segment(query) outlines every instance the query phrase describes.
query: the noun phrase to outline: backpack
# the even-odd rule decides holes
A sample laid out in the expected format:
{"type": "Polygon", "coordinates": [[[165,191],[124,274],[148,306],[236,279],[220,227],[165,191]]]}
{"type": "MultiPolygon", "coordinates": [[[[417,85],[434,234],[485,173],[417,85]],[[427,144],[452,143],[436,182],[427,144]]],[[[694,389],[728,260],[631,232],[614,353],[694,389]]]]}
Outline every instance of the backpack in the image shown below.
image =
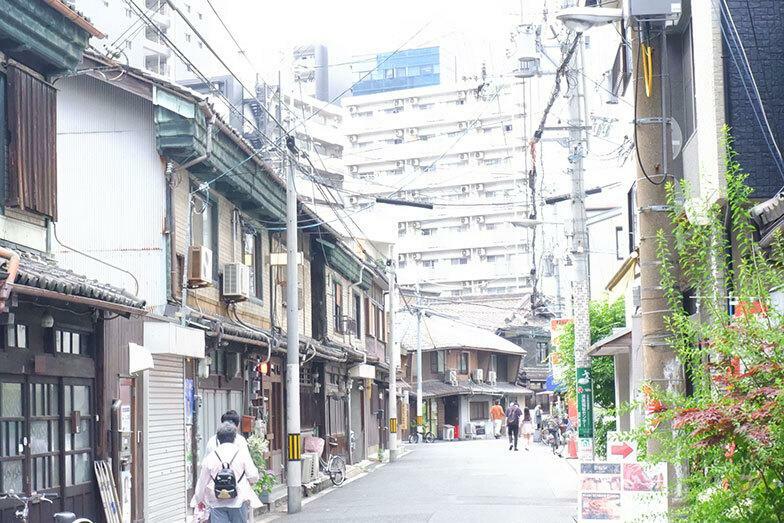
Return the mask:
{"type": "MultiPolygon", "coordinates": [[[[244,478],[245,472],[237,479],[231,465],[240,450],[237,450],[231,460],[227,463],[221,460],[221,468],[213,479],[214,485],[214,494],[217,499],[222,500],[232,499],[237,497],[237,484],[244,478]]],[[[215,454],[221,459],[216,449],[215,454]]]]}

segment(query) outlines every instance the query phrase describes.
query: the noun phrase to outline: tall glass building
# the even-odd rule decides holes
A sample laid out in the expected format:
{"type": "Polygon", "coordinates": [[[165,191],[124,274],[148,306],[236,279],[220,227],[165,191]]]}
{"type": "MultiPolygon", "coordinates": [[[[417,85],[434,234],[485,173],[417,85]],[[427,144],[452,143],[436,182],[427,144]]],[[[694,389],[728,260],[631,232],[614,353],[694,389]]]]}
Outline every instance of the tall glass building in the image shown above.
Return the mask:
{"type": "MultiPolygon", "coordinates": [[[[389,52],[377,54],[374,64],[375,68],[370,75],[357,83],[352,89],[352,94],[356,96],[411,88],[440,85],[440,55],[439,46],[431,47],[403,50],[396,53],[389,52]]],[[[371,67],[367,67],[357,72],[357,79],[364,77],[371,67]]]]}

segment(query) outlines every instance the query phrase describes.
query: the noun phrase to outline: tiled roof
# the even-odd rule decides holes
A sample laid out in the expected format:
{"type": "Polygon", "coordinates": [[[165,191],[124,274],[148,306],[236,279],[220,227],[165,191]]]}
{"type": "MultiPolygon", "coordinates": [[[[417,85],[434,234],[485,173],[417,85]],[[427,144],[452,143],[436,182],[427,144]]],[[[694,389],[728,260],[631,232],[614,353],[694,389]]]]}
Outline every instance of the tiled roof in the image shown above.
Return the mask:
{"type": "MultiPolygon", "coordinates": [[[[439,380],[423,380],[422,387],[423,398],[434,397],[441,397],[455,395],[480,394],[494,395],[513,394],[533,394],[532,390],[506,382],[499,382],[494,385],[486,383],[478,383],[467,381],[460,382],[456,385],[439,380]]],[[[416,386],[412,385],[412,393],[416,396],[416,386]]]]}
{"type": "MultiPolygon", "coordinates": [[[[11,247],[20,255],[20,264],[15,283],[21,285],[43,289],[63,294],[84,297],[135,308],[142,309],[146,302],[123,289],[91,279],[60,267],[53,261],[41,255],[11,247]]],[[[0,275],[3,279],[7,277],[5,270],[7,261],[2,264],[2,271],[0,275]]]]}

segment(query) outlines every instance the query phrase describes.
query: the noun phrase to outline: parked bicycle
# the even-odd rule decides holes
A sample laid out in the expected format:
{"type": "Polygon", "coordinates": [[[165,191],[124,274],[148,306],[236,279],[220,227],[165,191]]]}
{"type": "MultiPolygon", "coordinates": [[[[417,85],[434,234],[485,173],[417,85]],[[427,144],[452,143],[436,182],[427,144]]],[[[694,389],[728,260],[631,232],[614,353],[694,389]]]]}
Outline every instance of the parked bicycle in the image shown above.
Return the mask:
{"type": "MultiPolygon", "coordinates": [[[[12,499],[22,503],[22,507],[15,511],[15,516],[20,522],[27,523],[29,520],[29,505],[44,502],[52,504],[57,495],[51,494],[32,492],[30,496],[15,493],[12,489],[8,492],[0,495],[0,500],[12,499]]],[[[84,518],[78,518],[74,513],[68,512],[59,512],[52,515],[54,523],[92,523],[91,520],[84,518]]]]}
{"type": "Polygon", "coordinates": [[[562,452],[562,448],[565,443],[562,432],[562,428],[557,419],[551,418],[545,422],[542,434],[542,442],[549,446],[554,454],[560,456],[562,452]]]}
{"type": "Polygon", "coordinates": [[[409,436],[408,440],[410,444],[418,443],[422,441],[426,443],[433,443],[435,440],[435,436],[431,431],[427,431],[423,433],[416,432],[412,432],[409,436]]]}
{"type": "Polygon", "coordinates": [[[329,476],[332,483],[336,486],[340,486],[345,482],[346,476],[346,463],[343,457],[332,453],[332,449],[338,445],[338,444],[335,438],[330,437],[328,443],[330,450],[326,459],[319,457],[320,468],[322,472],[329,476]]]}

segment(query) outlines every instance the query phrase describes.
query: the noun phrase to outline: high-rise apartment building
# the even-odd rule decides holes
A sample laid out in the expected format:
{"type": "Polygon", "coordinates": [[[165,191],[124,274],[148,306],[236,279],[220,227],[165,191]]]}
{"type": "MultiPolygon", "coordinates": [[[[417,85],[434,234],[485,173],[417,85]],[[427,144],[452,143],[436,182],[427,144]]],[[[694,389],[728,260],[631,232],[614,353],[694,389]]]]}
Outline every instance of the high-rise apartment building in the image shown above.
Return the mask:
{"type": "Polygon", "coordinates": [[[354,68],[356,84],[351,89],[354,96],[366,95],[391,91],[436,85],[440,84],[440,71],[441,53],[439,47],[427,47],[425,48],[409,49],[396,52],[390,52],[380,53],[375,56],[375,60],[359,60],[354,68]]]}
{"type": "Polygon", "coordinates": [[[355,205],[361,209],[372,196],[383,196],[435,204],[433,210],[416,210],[400,207],[377,206],[372,215],[374,222],[397,223],[398,281],[404,285],[419,284],[422,290],[446,296],[461,296],[522,293],[530,289],[530,226],[525,149],[526,137],[520,83],[515,80],[497,84],[477,82],[416,88],[345,98],[342,103],[350,116],[344,127],[350,145],[344,157],[351,176],[365,194],[353,197],[355,205]]]}

